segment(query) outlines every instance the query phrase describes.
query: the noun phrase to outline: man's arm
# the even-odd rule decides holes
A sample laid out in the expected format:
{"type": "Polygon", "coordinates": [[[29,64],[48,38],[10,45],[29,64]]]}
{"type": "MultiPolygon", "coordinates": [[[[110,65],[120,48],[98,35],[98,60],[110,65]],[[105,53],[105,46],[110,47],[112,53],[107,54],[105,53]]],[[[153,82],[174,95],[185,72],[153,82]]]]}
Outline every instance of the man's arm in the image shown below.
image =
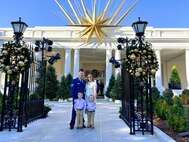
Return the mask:
{"type": "Polygon", "coordinates": [[[72,81],[71,88],[71,92],[73,100],[77,99],[76,94],[76,83],[74,78],[72,81]]]}

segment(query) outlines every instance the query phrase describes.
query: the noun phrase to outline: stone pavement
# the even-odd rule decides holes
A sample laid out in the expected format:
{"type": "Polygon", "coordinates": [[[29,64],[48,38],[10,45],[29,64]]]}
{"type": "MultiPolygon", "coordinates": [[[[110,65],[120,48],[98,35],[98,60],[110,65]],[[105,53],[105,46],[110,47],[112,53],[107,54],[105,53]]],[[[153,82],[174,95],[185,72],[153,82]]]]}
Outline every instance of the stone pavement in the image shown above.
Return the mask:
{"type": "MultiPolygon", "coordinates": [[[[49,116],[44,119],[40,119],[34,122],[29,124],[27,128],[23,128],[23,132],[16,132],[16,130],[13,130],[10,132],[7,130],[0,132],[0,142],[137,142],[158,142],[160,141],[156,135],[152,135],[146,132],[145,135],[138,133],[135,135],[129,135],[129,128],[120,118],[119,120],[119,115],[118,111],[121,104],[117,104],[103,100],[98,100],[97,104],[97,108],[95,118],[95,129],[87,128],[81,129],[77,129],[69,130],[69,124],[71,113],[71,106],[72,106],[71,102],[66,103],[54,102],[45,102],[53,107],[51,112],[50,110],[49,116]]],[[[86,114],[85,117],[86,120],[86,114]]]]}

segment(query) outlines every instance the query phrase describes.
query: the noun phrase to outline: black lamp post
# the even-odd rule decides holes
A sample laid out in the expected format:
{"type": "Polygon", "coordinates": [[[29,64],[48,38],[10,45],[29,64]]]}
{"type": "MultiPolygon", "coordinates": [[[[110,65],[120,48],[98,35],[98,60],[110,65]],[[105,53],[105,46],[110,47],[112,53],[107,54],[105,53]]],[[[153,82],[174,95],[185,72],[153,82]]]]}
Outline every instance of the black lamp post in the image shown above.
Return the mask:
{"type": "MultiPolygon", "coordinates": [[[[126,57],[122,59],[122,67],[126,68],[122,70],[122,80],[127,81],[122,83],[128,85],[122,88],[126,92],[123,92],[122,97],[123,99],[126,98],[125,103],[122,99],[122,109],[129,112],[125,113],[124,110],[121,117],[129,122],[130,130],[130,134],[135,134],[135,131],[142,131],[143,135],[145,131],[149,131],[153,134],[152,106],[151,87],[151,77],[153,77],[158,69],[158,64],[156,56],[151,44],[145,41],[145,35],[144,37],[146,27],[148,22],[144,21],[140,21],[140,17],[138,22],[133,22],[132,27],[135,32],[136,36],[134,39],[124,38],[118,38],[117,41],[119,43],[117,47],[119,51],[125,49],[126,57]],[[136,105],[135,100],[138,100],[136,105]],[[126,82],[129,81],[129,83],[126,82]]],[[[118,61],[113,56],[109,61],[114,64],[115,68],[120,66],[118,61]]]]}
{"type": "Polygon", "coordinates": [[[27,24],[21,21],[21,18],[19,18],[19,21],[15,21],[11,22],[11,24],[13,28],[15,41],[16,44],[19,44],[20,39],[21,39],[24,32],[28,26],[27,24]]]}
{"type": "Polygon", "coordinates": [[[44,114],[45,116],[44,109],[44,103],[45,97],[46,81],[46,68],[47,64],[46,57],[46,51],[50,52],[52,51],[52,47],[51,46],[53,45],[53,41],[43,37],[43,38],[44,39],[35,41],[35,46],[36,44],[35,51],[37,52],[41,51],[42,55],[41,63],[41,67],[43,67],[43,85],[42,92],[41,96],[42,94],[42,98],[43,104],[42,102],[43,108],[43,116],[41,117],[45,117],[44,114]]]}
{"type": "Polygon", "coordinates": [[[9,132],[12,128],[17,128],[17,131],[20,132],[22,131],[23,108],[24,104],[24,95],[26,94],[28,78],[28,72],[30,65],[32,61],[31,54],[32,51],[28,49],[28,45],[23,41],[22,40],[22,36],[28,25],[20,20],[22,19],[20,17],[18,21],[11,22],[14,32],[14,41],[9,42],[4,44],[3,45],[1,53],[0,68],[5,74],[5,81],[4,92],[2,109],[1,116],[1,125],[0,130],[2,130],[7,127],[9,128],[9,132]],[[19,89],[19,82],[21,81],[20,92],[19,89]]]}
{"type": "Polygon", "coordinates": [[[149,22],[144,21],[140,21],[140,17],[139,16],[139,21],[133,23],[132,26],[132,27],[136,34],[136,36],[140,37],[144,35],[146,27],[148,23],[149,22]]]}

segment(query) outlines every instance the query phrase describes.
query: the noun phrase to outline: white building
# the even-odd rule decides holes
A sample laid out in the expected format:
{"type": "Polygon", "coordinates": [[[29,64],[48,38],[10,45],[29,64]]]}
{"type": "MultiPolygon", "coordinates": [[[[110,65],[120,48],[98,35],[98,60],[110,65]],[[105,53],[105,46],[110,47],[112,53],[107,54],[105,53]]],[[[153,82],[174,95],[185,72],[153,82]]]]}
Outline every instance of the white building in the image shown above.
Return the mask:
{"type": "MultiPolygon", "coordinates": [[[[85,44],[85,39],[78,39],[78,33],[81,29],[78,27],[36,27],[34,28],[29,28],[25,31],[24,36],[24,41],[29,42],[34,44],[36,40],[40,40],[44,37],[50,39],[54,42],[53,47],[53,51],[61,54],[61,59],[53,65],[57,68],[56,69],[58,77],[60,78],[62,74],[66,74],[71,73],[75,78],[77,75],[77,70],[81,67],[87,72],[96,69],[100,72],[99,77],[95,79],[100,79],[104,81],[106,87],[112,74],[118,74],[121,69],[115,69],[109,61],[110,57],[115,56],[117,60],[125,56],[125,52],[117,50],[117,41],[116,43],[118,37],[125,37],[134,38],[135,34],[131,27],[123,27],[115,30],[113,34],[109,35],[110,39],[109,40],[103,39],[108,42],[106,42],[100,45],[98,44],[85,44]]],[[[162,92],[166,88],[168,88],[168,82],[170,75],[172,66],[176,64],[181,80],[182,89],[189,89],[189,29],[169,28],[159,28],[147,27],[145,34],[146,38],[148,42],[152,43],[153,47],[156,51],[160,66],[158,71],[156,74],[156,85],[162,92]]],[[[0,46],[5,42],[12,40],[13,34],[12,28],[0,28],[0,46]]],[[[5,83],[4,82],[3,76],[1,73],[1,84],[5,83]]],[[[94,42],[99,42],[95,37],[91,40],[94,42]]]]}

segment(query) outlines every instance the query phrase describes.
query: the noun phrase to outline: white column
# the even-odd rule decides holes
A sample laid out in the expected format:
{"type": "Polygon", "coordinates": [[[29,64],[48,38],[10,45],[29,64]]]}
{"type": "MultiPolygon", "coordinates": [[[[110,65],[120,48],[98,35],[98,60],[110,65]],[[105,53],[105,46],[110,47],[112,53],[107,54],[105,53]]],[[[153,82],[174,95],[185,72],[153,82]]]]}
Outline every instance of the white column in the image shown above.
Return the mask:
{"type": "Polygon", "coordinates": [[[157,49],[156,51],[157,59],[159,64],[159,68],[157,72],[156,73],[156,86],[160,92],[161,96],[162,94],[162,93],[165,89],[162,84],[162,71],[161,62],[161,58],[160,49],[157,49]]]}
{"type": "MultiPolygon", "coordinates": [[[[115,53],[115,59],[118,60],[122,59],[121,58],[121,51],[120,50],[116,50],[115,53]]],[[[121,73],[121,68],[115,68],[115,77],[117,77],[117,75],[121,73]]],[[[120,62],[121,61],[119,61],[119,62],[120,62]]]]}
{"type": "Polygon", "coordinates": [[[36,52],[36,61],[41,61],[42,59],[42,52],[40,51],[38,52],[36,52]]]}
{"type": "Polygon", "coordinates": [[[79,60],[80,52],[79,54],[79,49],[75,49],[74,52],[74,69],[73,78],[76,78],[78,76],[79,64],[80,58],[79,60]]]}
{"type": "Polygon", "coordinates": [[[70,70],[71,66],[71,49],[65,49],[65,65],[64,72],[65,76],[69,74],[71,69],[70,70]]]}
{"type": "Polygon", "coordinates": [[[185,59],[186,73],[186,82],[187,80],[186,84],[187,83],[186,89],[189,89],[189,49],[186,49],[185,52],[185,59]]]}
{"type": "MultiPolygon", "coordinates": [[[[112,50],[108,49],[106,51],[106,78],[105,87],[104,91],[106,91],[109,84],[109,81],[111,77],[112,73],[112,63],[109,63],[109,60],[112,56],[112,50]]],[[[105,98],[106,100],[106,97],[105,98]]]]}

